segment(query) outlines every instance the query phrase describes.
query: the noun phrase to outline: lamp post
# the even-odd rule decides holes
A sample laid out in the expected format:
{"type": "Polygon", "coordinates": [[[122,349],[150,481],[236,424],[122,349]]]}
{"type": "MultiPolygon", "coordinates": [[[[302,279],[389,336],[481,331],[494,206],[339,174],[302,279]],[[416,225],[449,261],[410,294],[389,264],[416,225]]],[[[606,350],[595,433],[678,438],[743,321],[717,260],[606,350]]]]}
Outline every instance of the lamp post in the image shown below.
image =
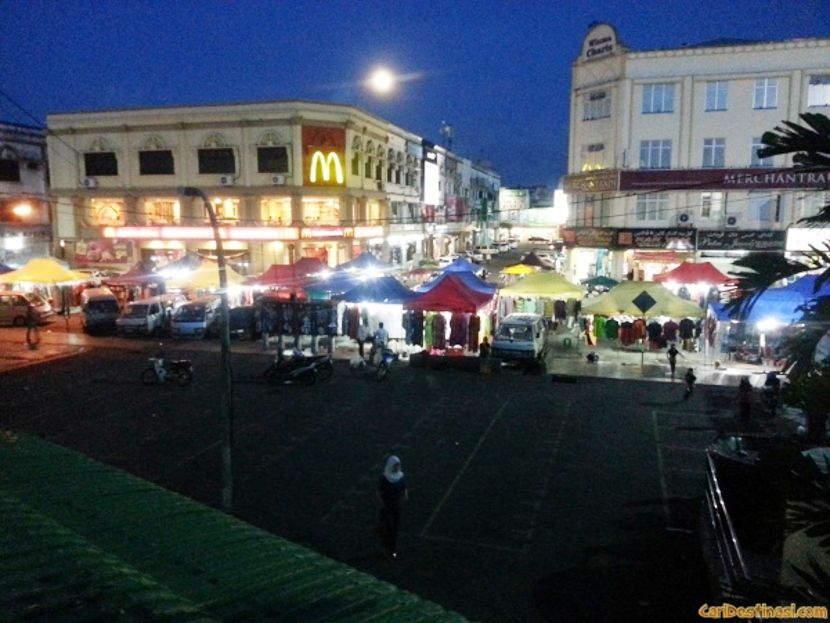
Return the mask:
{"type": "Polygon", "coordinates": [[[233,511],[233,473],[232,454],[234,442],[233,427],[233,386],[230,353],[230,327],[227,288],[227,276],[225,258],[215,210],[207,195],[201,189],[193,187],[178,187],[178,194],[187,197],[198,197],[202,199],[208,212],[215,240],[218,264],[220,291],[220,314],[222,319],[220,332],[221,344],[221,366],[222,374],[220,404],[220,416],[225,425],[222,453],[222,509],[229,513],[233,511]]]}

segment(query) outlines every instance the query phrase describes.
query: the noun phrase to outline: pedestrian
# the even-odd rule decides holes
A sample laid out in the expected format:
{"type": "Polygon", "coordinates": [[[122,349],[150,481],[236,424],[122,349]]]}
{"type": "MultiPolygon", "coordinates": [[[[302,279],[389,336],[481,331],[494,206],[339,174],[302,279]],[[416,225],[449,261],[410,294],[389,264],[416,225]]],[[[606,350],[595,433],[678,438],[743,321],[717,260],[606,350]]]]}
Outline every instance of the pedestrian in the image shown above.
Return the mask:
{"type": "Polygon", "coordinates": [[[370,363],[375,364],[376,355],[379,363],[383,355],[383,351],[387,346],[389,338],[388,332],[384,327],[384,323],[380,322],[377,330],[374,335],[372,346],[370,353],[370,363]]]}
{"type": "Polygon", "coordinates": [[[696,378],[693,368],[688,368],[684,378],[686,386],[683,400],[686,401],[692,396],[694,389],[696,378]]]}
{"type": "Polygon", "coordinates": [[[392,559],[397,559],[397,539],[400,526],[402,504],[408,500],[408,490],[404,474],[401,468],[401,460],[396,456],[392,455],[387,458],[383,472],[379,480],[377,491],[377,496],[381,506],[378,519],[377,530],[386,554],[392,559]]]}
{"type": "Polygon", "coordinates": [[[671,378],[674,379],[675,375],[677,355],[681,355],[685,358],[676,348],[674,343],[671,344],[667,352],[667,357],[669,361],[670,368],[671,374],[671,378]]]}
{"type": "Polygon", "coordinates": [[[356,340],[357,340],[359,352],[359,356],[361,360],[364,359],[364,343],[368,340],[369,336],[369,330],[367,326],[361,322],[358,328],[356,340]]]}
{"type": "Polygon", "coordinates": [[[30,301],[27,305],[26,320],[27,329],[26,336],[26,341],[30,349],[35,350],[39,343],[40,339],[38,323],[38,316],[34,305],[30,301]]]}
{"type": "Polygon", "coordinates": [[[741,378],[738,388],[739,419],[743,424],[749,421],[751,417],[753,394],[752,386],[748,377],[745,376],[741,378]]]}
{"type": "Polygon", "coordinates": [[[491,346],[486,335],[482,341],[479,347],[479,358],[489,358],[491,353],[491,346]]]}

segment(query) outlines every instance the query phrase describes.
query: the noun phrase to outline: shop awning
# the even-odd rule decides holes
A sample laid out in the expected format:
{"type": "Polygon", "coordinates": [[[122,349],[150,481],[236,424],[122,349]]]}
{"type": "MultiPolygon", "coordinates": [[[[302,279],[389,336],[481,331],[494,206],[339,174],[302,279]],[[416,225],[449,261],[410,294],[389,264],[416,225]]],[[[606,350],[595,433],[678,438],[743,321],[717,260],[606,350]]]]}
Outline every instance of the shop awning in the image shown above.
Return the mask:
{"type": "Polygon", "coordinates": [[[580,299],[585,296],[585,288],[570,282],[557,273],[547,272],[542,272],[528,275],[516,283],[500,290],[500,296],[516,296],[563,299],[573,298],[580,299]]]}
{"type": "Polygon", "coordinates": [[[26,283],[55,285],[85,282],[90,280],[90,275],[79,271],[75,271],[67,268],[53,258],[47,257],[30,259],[23,267],[0,275],[0,283],[26,283]]]}
{"type": "Polygon", "coordinates": [[[620,282],[614,279],[604,276],[598,276],[588,279],[582,280],[582,284],[591,289],[601,288],[610,289],[619,284],[620,282]]]}
{"type": "Polygon", "coordinates": [[[471,273],[453,273],[443,276],[438,284],[428,291],[422,293],[404,304],[405,309],[427,311],[465,312],[474,313],[493,300],[493,294],[487,294],[468,287],[462,277],[471,273]]]}
{"type": "Polygon", "coordinates": [[[626,281],[614,287],[610,291],[595,298],[583,302],[581,310],[583,314],[591,314],[607,316],[614,316],[625,315],[639,317],[645,317],[666,316],[678,318],[687,317],[704,317],[704,310],[695,304],[673,294],[662,285],[654,282],[632,281],[626,281]],[[639,308],[635,301],[654,301],[653,305],[644,311],[639,308]]]}
{"type": "Polygon", "coordinates": [[[691,284],[704,283],[714,285],[720,285],[733,280],[720,271],[710,262],[695,263],[691,262],[683,262],[673,269],[655,276],[654,280],[659,283],[674,282],[681,284],[691,284]]]}
{"type": "Polygon", "coordinates": [[[429,291],[440,285],[442,281],[452,276],[456,277],[469,289],[491,296],[496,293],[496,285],[486,282],[471,272],[463,271],[452,273],[442,274],[431,281],[413,289],[417,292],[424,292],[429,291]]]}
{"type": "Polygon", "coordinates": [[[335,298],[352,303],[367,302],[395,304],[399,304],[414,298],[418,294],[404,286],[392,276],[385,276],[367,281],[335,298]]]}

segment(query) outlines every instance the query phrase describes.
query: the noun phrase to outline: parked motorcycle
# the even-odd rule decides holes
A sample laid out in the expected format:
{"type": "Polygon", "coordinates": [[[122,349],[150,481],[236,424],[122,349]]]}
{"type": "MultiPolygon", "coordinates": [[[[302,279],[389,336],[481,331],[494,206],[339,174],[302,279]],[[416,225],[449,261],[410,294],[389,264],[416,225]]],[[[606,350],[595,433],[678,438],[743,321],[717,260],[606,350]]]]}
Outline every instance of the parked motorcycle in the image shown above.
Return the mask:
{"type": "MultiPolygon", "coordinates": [[[[399,355],[390,349],[385,347],[381,350],[380,359],[376,367],[362,358],[350,362],[350,372],[354,375],[359,375],[371,372],[376,380],[381,381],[388,375],[389,369],[392,362],[398,359],[399,355]]],[[[370,361],[374,360],[374,352],[370,356],[370,361]]]]}
{"type": "Polygon", "coordinates": [[[272,383],[313,385],[318,379],[322,381],[328,380],[333,374],[333,363],[329,355],[318,355],[306,356],[299,352],[295,352],[291,357],[287,358],[278,356],[264,372],[265,380],[272,383]]]}
{"type": "Polygon", "coordinates": [[[160,354],[155,357],[148,358],[152,364],[142,371],[140,378],[142,383],[146,385],[161,384],[167,382],[173,382],[181,386],[189,385],[192,381],[193,377],[193,372],[191,360],[173,360],[167,361],[160,354]]]}

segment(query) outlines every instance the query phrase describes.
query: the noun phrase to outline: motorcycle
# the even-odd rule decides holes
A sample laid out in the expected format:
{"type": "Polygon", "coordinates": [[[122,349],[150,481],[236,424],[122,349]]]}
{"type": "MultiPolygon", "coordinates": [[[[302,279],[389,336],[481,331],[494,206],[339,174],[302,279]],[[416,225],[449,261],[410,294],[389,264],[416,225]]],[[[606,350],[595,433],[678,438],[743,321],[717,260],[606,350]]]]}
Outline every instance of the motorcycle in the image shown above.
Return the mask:
{"type": "Polygon", "coordinates": [[[296,351],[289,359],[277,356],[270,366],[265,370],[264,375],[265,380],[272,383],[310,385],[315,383],[318,379],[322,381],[328,380],[333,375],[333,363],[329,355],[317,355],[307,356],[296,351]]]}
{"type": "MultiPolygon", "coordinates": [[[[350,373],[354,375],[359,375],[367,373],[371,370],[376,380],[382,381],[388,374],[391,363],[398,359],[398,354],[388,348],[383,347],[380,354],[380,360],[375,367],[362,358],[358,358],[357,360],[350,362],[350,373]]],[[[370,361],[374,361],[375,355],[374,350],[370,355],[370,361]]]]}
{"type": "Polygon", "coordinates": [[[166,361],[161,354],[148,359],[151,363],[140,375],[141,382],[145,385],[161,384],[167,382],[174,382],[180,386],[184,386],[188,385],[192,382],[193,376],[192,364],[190,360],[174,360],[166,361]]]}

